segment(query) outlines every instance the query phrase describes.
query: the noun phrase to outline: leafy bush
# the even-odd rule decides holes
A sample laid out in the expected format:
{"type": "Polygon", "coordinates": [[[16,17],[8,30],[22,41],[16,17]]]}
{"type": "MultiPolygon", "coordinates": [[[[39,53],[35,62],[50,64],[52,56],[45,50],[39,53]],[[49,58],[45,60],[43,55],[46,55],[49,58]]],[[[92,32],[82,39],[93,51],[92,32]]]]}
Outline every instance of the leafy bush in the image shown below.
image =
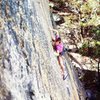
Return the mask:
{"type": "Polygon", "coordinates": [[[90,45],[91,41],[90,43],[87,42],[86,41],[80,49],[79,52],[84,56],[89,56],[95,58],[96,58],[100,57],[100,42],[98,41],[94,41],[95,45],[93,46],[90,45]]]}
{"type": "Polygon", "coordinates": [[[90,31],[93,35],[94,33],[94,38],[95,40],[99,40],[100,42],[100,25],[96,26],[98,27],[93,27],[90,31]]]}
{"type": "Polygon", "coordinates": [[[83,55],[88,55],[88,43],[84,43],[82,47],[80,48],[79,52],[83,55]]]}

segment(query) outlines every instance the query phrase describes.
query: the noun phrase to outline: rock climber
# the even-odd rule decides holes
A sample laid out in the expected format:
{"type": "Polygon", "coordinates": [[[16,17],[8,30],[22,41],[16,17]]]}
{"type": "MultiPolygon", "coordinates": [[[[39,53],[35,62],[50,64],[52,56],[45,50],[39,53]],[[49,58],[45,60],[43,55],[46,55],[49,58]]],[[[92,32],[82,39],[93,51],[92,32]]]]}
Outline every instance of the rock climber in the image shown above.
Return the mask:
{"type": "Polygon", "coordinates": [[[55,55],[57,56],[58,62],[61,67],[61,70],[64,81],[66,77],[65,71],[66,73],[65,68],[63,61],[63,56],[64,52],[63,49],[64,51],[64,46],[59,35],[57,30],[53,29],[52,29],[55,33],[56,31],[55,39],[54,37],[52,38],[53,42],[53,45],[55,52],[56,50],[55,55]]]}

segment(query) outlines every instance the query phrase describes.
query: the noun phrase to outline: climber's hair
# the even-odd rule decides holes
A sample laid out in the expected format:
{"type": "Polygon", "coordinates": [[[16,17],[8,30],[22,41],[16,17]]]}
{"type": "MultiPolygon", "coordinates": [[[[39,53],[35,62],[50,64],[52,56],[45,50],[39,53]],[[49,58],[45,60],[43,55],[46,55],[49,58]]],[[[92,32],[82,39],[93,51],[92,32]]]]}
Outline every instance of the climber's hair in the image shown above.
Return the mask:
{"type": "Polygon", "coordinates": [[[56,39],[56,42],[61,42],[61,38],[60,37],[56,39]]]}

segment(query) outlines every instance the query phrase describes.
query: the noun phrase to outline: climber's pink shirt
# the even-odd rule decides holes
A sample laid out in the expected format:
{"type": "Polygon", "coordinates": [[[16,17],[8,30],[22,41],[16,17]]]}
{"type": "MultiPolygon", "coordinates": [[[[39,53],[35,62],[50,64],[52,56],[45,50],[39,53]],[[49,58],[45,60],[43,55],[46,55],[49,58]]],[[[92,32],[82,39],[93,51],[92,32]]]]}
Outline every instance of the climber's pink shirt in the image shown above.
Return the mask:
{"type": "Polygon", "coordinates": [[[63,52],[63,43],[59,43],[61,44],[56,45],[56,51],[59,51],[59,53],[63,52]]]}

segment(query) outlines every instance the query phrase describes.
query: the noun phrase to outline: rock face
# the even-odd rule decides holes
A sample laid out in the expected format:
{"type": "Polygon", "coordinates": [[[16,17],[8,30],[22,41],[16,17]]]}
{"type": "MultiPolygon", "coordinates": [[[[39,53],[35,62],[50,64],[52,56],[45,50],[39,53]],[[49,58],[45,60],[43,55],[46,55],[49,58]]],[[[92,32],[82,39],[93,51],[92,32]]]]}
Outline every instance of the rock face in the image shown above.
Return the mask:
{"type": "MultiPolygon", "coordinates": [[[[51,27],[51,22],[48,5],[48,1],[46,0],[0,0],[0,100],[79,100],[79,94],[77,90],[78,88],[77,80],[73,78],[73,73],[69,73],[69,77],[70,78],[65,81],[64,82],[61,76],[61,70],[56,58],[53,52],[53,49],[51,43],[51,38],[50,31],[48,27],[51,27]]],[[[69,70],[71,70],[70,68],[69,66],[69,70]]],[[[80,99],[83,100],[85,99],[80,99]]]]}

